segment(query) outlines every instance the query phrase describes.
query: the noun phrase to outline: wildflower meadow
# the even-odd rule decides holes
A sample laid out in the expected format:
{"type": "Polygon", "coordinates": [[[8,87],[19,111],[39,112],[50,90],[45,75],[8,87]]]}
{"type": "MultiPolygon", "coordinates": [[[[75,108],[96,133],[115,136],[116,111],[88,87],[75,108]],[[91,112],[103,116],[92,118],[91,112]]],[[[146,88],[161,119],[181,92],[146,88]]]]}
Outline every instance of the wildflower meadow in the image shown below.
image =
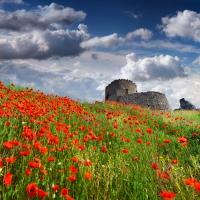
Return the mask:
{"type": "Polygon", "coordinates": [[[5,200],[49,199],[86,200],[181,200],[200,200],[200,111],[179,111],[165,112],[128,104],[107,101],[103,102],[90,103],[71,100],[69,97],[60,97],[56,95],[46,95],[42,92],[27,88],[17,87],[13,84],[6,86],[0,81],[0,199],[5,200]]]}

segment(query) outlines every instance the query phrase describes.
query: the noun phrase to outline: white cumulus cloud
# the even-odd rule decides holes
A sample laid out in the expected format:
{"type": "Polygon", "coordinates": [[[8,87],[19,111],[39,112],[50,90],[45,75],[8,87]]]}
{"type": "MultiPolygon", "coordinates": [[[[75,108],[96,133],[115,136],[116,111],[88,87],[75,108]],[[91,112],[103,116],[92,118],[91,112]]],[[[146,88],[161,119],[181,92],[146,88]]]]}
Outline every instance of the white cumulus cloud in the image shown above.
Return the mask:
{"type": "Polygon", "coordinates": [[[140,37],[144,40],[149,40],[153,35],[153,34],[150,30],[141,28],[139,29],[138,29],[134,31],[127,34],[126,37],[127,39],[131,39],[136,37],[140,37]]]}
{"type": "Polygon", "coordinates": [[[192,39],[195,41],[200,42],[200,14],[197,13],[189,10],[185,10],[182,12],[177,12],[177,15],[172,17],[167,16],[167,17],[162,18],[162,25],[157,26],[162,29],[168,37],[173,37],[177,36],[187,38],[192,39]]]}
{"type": "Polygon", "coordinates": [[[85,48],[86,47],[100,46],[107,47],[113,47],[114,45],[121,44],[125,41],[123,38],[119,37],[118,38],[116,33],[114,33],[114,34],[102,37],[95,37],[86,41],[85,41],[81,43],[81,47],[85,48]]]}
{"type": "Polygon", "coordinates": [[[142,59],[138,59],[135,53],[131,53],[131,54],[126,55],[127,64],[123,67],[121,69],[121,75],[116,75],[112,77],[115,78],[123,78],[132,80],[136,81],[140,81],[161,80],[166,80],[173,79],[176,77],[184,77],[188,76],[186,75],[179,59],[177,56],[173,57],[168,55],[165,56],[161,54],[160,56],[151,57],[147,57],[142,59]]]}

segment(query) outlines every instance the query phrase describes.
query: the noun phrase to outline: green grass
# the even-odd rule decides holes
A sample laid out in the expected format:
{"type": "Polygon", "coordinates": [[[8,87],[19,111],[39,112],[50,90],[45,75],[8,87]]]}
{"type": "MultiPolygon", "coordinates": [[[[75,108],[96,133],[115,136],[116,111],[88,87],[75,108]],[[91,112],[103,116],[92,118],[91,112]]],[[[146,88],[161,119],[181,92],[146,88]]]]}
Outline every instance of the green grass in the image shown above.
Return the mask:
{"type": "Polygon", "coordinates": [[[113,102],[103,102],[90,104],[52,95],[48,95],[32,89],[0,84],[0,178],[0,199],[57,199],[96,200],[142,200],[146,199],[153,200],[166,199],[168,194],[169,199],[176,195],[176,200],[197,200],[200,196],[200,178],[199,169],[200,133],[199,112],[189,111],[173,112],[169,113],[158,111],[153,111],[134,105],[129,105],[113,102]],[[196,183],[189,186],[184,180],[195,177],[196,183]],[[31,189],[27,189],[33,184],[31,189]]]}
{"type": "Polygon", "coordinates": [[[25,87],[19,85],[15,86],[14,84],[9,84],[5,86],[7,87],[7,88],[18,91],[18,92],[22,90],[28,90],[28,87],[25,88],[25,87]]]}

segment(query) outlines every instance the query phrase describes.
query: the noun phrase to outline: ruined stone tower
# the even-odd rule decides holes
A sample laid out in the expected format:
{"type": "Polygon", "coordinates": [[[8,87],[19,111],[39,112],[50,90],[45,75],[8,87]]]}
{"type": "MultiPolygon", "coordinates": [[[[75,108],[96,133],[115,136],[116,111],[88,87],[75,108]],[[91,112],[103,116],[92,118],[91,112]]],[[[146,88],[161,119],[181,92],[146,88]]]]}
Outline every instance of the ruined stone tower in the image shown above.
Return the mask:
{"type": "Polygon", "coordinates": [[[170,111],[172,110],[165,95],[165,94],[153,91],[147,92],[138,93],[137,90],[137,85],[131,81],[129,80],[121,79],[117,79],[119,80],[115,80],[108,85],[105,89],[105,100],[116,101],[116,102],[127,103],[132,103],[136,105],[145,106],[143,107],[148,107],[151,109],[157,109],[165,111],[170,111]]]}
{"type": "Polygon", "coordinates": [[[117,101],[118,97],[121,96],[129,94],[132,94],[137,93],[137,88],[136,84],[129,80],[121,79],[117,80],[115,80],[108,85],[105,90],[105,98],[106,100],[117,101]]]}

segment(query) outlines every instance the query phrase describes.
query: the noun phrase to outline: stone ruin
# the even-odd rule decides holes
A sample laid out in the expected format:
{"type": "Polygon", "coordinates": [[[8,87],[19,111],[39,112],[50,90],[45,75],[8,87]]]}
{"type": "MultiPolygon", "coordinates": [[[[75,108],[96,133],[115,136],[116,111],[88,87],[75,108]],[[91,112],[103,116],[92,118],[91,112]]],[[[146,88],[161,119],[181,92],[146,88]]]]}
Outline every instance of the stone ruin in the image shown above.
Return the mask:
{"type": "Polygon", "coordinates": [[[153,110],[157,109],[165,111],[170,111],[172,110],[165,95],[165,94],[153,91],[137,93],[137,85],[130,80],[120,79],[117,80],[115,80],[108,85],[105,89],[105,100],[114,101],[123,103],[128,104],[133,104],[145,107],[149,107],[152,111],[153,110]]]}
{"type": "Polygon", "coordinates": [[[195,106],[188,101],[187,101],[183,98],[181,99],[180,100],[180,108],[183,109],[187,109],[194,110],[197,108],[195,106]]]}

